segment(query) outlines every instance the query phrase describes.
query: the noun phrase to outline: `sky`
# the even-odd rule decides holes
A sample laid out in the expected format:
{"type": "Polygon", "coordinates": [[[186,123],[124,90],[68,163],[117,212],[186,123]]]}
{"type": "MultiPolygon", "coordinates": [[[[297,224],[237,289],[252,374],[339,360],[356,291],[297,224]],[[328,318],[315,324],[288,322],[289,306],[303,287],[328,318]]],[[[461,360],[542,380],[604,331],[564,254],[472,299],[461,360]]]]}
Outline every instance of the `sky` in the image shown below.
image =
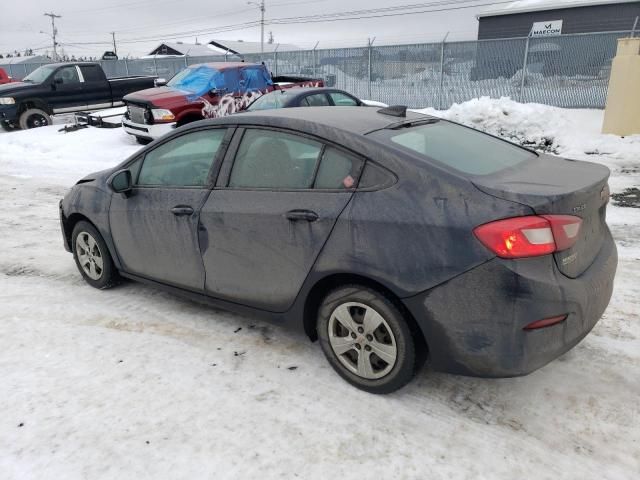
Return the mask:
{"type": "MultiPolygon", "coordinates": [[[[63,17],[56,19],[58,42],[69,56],[101,56],[104,51],[113,49],[110,43],[115,32],[119,57],[146,55],[164,40],[206,43],[211,40],[229,40],[260,41],[260,10],[256,0],[250,2],[244,0],[114,0],[0,0],[0,53],[4,54],[31,48],[36,53],[50,53],[52,43],[50,18],[43,14],[52,12],[63,17]]],[[[476,39],[478,26],[476,15],[482,12],[544,4],[571,3],[584,0],[301,0],[265,0],[265,42],[273,34],[275,43],[289,43],[305,48],[328,48],[366,45],[369,38],[374,39],[374,45],[432,42],[476,39]],[[339,21],[319,21],[318,15],[326,15],[351,12],[339,21]]]]}
{"type": "MultiPolygon", "coordinates": [[[[115,30],[119,56],[137,56],[146,54],[164,39],[194,43],[197,37],[200,43],[213,39],[260,41],[260,26],[254,25],[220,32],[221,27],[260,21],[260,11],[257,5],[249,5],[247,1],[185,0],[26,0],[17,1],[0,0],[0,54],[30,48],[41,54],[51,50],[51,26],[49,17],[44,16],[44,12],[53,12],[63,17],[56,20],[59,41],[68,55],[99,56],[106,50],[110,50],[111,32],[115,30]]],[[[410,14],[364,19],[316,23],[274,24],[265,26],[265,39],[272,31],[276,43],[292,43],[305,48],[313,48],[318,41],[318,48],[366,45],[367,39],[375,37],[375,44],[394,44],[443,40],[448,31],[450,40],[476,39],[477,33],[477,22],[475,15],[483,10],[501,8],[505,0],[422,0],[339,0],[265,0],[265,20],[299,17],[349,11],[418,5],[410,10],[384,10],[374,14],[381,15],[404,13],[410,14]]]]}

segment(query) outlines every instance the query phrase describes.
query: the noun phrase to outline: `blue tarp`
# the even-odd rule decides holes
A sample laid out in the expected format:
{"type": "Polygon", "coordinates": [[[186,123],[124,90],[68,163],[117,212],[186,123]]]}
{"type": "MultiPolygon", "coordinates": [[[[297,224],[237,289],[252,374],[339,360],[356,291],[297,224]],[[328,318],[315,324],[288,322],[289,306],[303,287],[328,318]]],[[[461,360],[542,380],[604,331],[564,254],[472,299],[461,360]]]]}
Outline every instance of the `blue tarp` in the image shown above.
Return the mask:
{"type": "Polygon", "coordinates": [[[247,92],[266,89],[272,82],[269,74],[264,66],[252,66],[225,69],[221,71],[205,65],[193,67],[181,72],[168,83],[171,87],[188,92],[188,99],[192,101],[214,89],[222,90],[226,93],[243,94],[247,92]]]}

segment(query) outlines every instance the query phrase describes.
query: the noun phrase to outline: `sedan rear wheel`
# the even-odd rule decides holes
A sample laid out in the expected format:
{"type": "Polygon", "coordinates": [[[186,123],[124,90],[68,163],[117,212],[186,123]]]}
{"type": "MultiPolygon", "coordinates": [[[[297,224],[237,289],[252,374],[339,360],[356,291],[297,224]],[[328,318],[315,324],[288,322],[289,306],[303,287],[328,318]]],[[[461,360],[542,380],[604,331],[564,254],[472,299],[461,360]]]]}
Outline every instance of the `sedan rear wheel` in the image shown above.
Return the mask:
{"type": "Polygon", "coordinates": [[[326,296],[319,310],[317,325],[317,331],[323,352],[334,369],[347,381],[358,388],[373,393],[390,393],[407,384],[412,378],[417,366],[416,343],[401,308],[390,298],[380,292],[365,286],[349,285],[333,291],[326,296]]]}
{"type": "Polygon", "coordinates": [[[392,370],[396,363],[397,357],[397,347],[394,334],[391,328],[384,318],[373,308],[360,302],[347,302],[339,305],[330,316],[328,330],[329,341],[334,354],[343,365],[353,373],[363,378],[370,379],[382,378],[392,370]]]}

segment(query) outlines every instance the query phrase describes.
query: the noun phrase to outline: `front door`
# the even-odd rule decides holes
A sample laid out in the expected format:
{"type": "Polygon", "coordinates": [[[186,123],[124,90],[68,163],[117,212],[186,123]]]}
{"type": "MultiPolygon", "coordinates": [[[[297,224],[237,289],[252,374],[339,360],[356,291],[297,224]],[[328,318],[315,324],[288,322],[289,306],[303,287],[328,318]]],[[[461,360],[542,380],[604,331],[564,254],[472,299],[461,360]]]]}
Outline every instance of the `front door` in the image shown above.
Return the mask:
{"type": "Polygon", "coordinates": [[[207,199],[200,216],[201,227],[206,233],[206,247],[202,249],[206,273],[205,291],[212,296],[275,312],[285,311],[291,306],[339,216],[352,196],[362,164],[360,159],[339,149],[327,146],[316,140],[275,130],[253,128],[236,134],[242,136],[233,161],[230,151],[225,162],[234,162],[229,174],[222,175],[217,187],[207,199]]]}
{"type": "Polygon", "coordinates": [[[53,109],[53,113],[61,113],[81,110],[87,107],[87,98],[83,83],[77,66],[66,66],[58,69],[54,74],[52,88],[54,91],[48,100],[53,109]]]}
{"type": "Polygon", "coordinates": [[[198,221],[201,207],[209,196],[215,162],[227,130],[223,128],[192,131],[160,144],[132,163],[129,168],[135,185],[131,195],[126,197],[116,193],[113,197],[109,213],[111,231],[118,255],[126,272],[175,286],[202,291],[204,286],[204,270],[200,250],[198,231],[198,221]]]}

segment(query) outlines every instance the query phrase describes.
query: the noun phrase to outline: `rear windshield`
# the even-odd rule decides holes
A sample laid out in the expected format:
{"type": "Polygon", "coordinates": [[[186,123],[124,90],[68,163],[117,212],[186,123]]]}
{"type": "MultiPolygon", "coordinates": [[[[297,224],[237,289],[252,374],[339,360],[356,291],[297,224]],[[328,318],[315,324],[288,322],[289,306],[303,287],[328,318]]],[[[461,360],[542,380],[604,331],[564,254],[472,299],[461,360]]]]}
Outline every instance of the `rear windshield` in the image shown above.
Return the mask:
{"type": "Polygon", "coordinates": [[[517,165],[536,156],[536,154],[511,143],[495,138],[484,133],[445,121],[438,121],[432,123],[394,130],[383,130],[372,132],[372,136],[390,141],[393,145],[419,154],[429,160],[433,160],[463,173],[471,175],[484,175],[493,174],[517,165]]]}

